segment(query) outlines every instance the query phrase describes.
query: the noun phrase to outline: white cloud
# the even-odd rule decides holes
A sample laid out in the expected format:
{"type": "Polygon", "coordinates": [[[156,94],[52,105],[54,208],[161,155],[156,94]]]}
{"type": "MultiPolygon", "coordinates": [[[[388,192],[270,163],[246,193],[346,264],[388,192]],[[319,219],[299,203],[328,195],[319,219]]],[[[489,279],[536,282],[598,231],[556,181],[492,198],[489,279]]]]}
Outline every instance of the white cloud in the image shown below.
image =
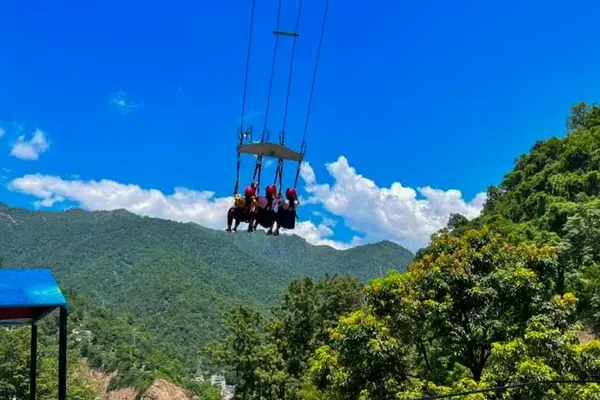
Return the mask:
{"type": "MultiPolygon", "coordinates": [[[[144,189],[136,185],[124,184],[109,180],[94,181],[72,180],[65,180],[59,177],[38,174],[22,176],[10,182],[9,189],[41,199],[33,203],[36,208],[47,207],[68,200],[76,202],[83,208],[90,210],[103,210],[126,209],[136,214],[184,222],[194,222],[213,229],[224,229],[226,225],[226,214],[233,201],[232,197],[216,198],[214,192],[206,191],[196,191],[178,187],[173,194],[166,195],[156,189],[144,189]]],[[[294,233],[315,245],[325,244],[338,249],[347,248],[348,245],[329,239],[334,233],[324,224],[316,226],[311,221],[301,221],[293,232],[281,232],[288,234],[294,233]]]]}
{"type": "Polygon", "coordinates": [[[355,236],[350,244],[344,243],[330,239],[329,238],[334,235],[334,231],[324,222],[317,225],[310,221],[301,221],[296,224],[294,233],[303,238],[309,243],[316,245],[324,245],[332,247],[339,250],[344,250],[359,244],[360,238],[355,236]]]}
{"type": "Polygon", "coordinates": [[[127,93],[123,91],[119,91],[114,93],[109,94],[108,101],[109,104],[118,109],[121,113],[126,114],[131,112],[143,106],[143,103],[137,103],[130,99],[127,93]]]}
{"type": "MultiPolygon", "coordinates": [[[[360,175],[349,164],[345,157],[340,156],[337,161],[325,165],[334,181],[332,185],[319,184],[314,171],[308,163],[302,165],[301,173],[309,199],[301,199],[301,205],[314,204],[321,207],[327,212],[316,211],[312,214],[321,220],[318,224],[308,220],[298,222],[293,233],[316,245],[326,245],[340,249],[385,239],[394,241],[414,251],[428,243],[431,235],[447,224],[450,214],[460,213],[471,219],[480,214],[486,196],[482,192],[468,202],[463,198],[461,192],[453,189],[444,191],[427,186],[413,189],[394,182],[389,188],[376,186],[375,182],[360,175]],[[348,244],[334,240],[337,219],[343,220],[346,226],[358,233],[348,244]]],[[[77,179],[65,180],[58,177],[37,174],[23,176],[10,182],[9,186],[12,190],[36,197],[35,207],[49,207],[62,201],[72,201],[89,210],[110,210],[122,208],[138,214],[184,222],[195,222],[210,228],[224,229],[226,222],[226,213],[232,202],[232,197],[215,197],[215,193],[210,191],[197,191],[176,187],[171,195],[155,189],[144,189],[136,185],[119,183],[111,180],[87,181],[77,179]]]]}
{"type": "Polygon", "coordinates": [[[463,199],[460,191],[452,189],[446,191],[432,188],[427,186],[415,189],[402,186],[399,182],[395,182],[388,188],[378,187],[375,182],[360,175],[349,164],[345,157],[340,156],[337,161],[326,164],[327,170],[334,180],[333,185],[325,184],[318,184],[315,173],[309,163],[302,164],[301,175],[306,184],[306,190],[312,195],[306,202],[314,204],[320,204],[330,213],[343,218],[348,227],[364,234],[367,242],[386,239],[395,241],[413,250],[427,244],[432,234],[447,224],[450,214],[459,213],[471,218],[478,216],[485,201],[485,193],[481,193],[468,202],[463,199]],[[417,197],[417,191],[422,197],[417,197]]]}
{"type": "Polygon", "coordinates": [[[37,160],[40,154],[48,150],[50,146],[50,142],[48,141],[44,132],[38,129],[37,128],[31,140],[27,141],[24,135],[19,136],[17,140],[12,146],[11,155],[23,160],[37,160]]]}
{"type": "Polygon", "coordinates": [[[1,127],[0,128],[0,139],[5,133],[5,129],[1,127]]]}

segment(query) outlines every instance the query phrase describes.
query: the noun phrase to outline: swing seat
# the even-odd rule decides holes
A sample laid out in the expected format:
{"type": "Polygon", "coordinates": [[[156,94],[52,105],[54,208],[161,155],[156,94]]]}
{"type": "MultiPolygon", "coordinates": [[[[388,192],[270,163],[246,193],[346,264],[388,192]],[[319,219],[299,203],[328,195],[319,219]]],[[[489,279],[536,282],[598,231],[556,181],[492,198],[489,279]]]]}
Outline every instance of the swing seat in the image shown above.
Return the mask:
{"type": "Polygon", "coordinates": [[[274,211],[266,209],[268,202],[267,198],[263,196],[258,196],[258,203],[257,212],[255,217],[255,221],[259,223],[263,227],[267,229],[271,228],[276,219],[276,215],[274,211]]]}
{"type": "Polygon", "coordinates": [[[255,221],[259,223],[258,224],[267,229],[271,228],[276,219],[276,215],[274,211],[270,210],[266,210],[262,208],[258,208],[258,209],[257,213],[255,217],[255,221]]]}
{"type": "Polygon", "coordinates": [[[233,217],[236,221],[239,221],[243,223],[247,223],[251,221],[253,218],[253,214],[251,211],[247,211],[242,208],[238,207],[233,207],[229,209],[229,215],[233,217]]]}
{"type": "Polygon", "coordinates": [[[295,224],[297,216],[296,211],[291,209],[287,202],[282,203],[278,210],[277,215],[277,220],[279,227],[289,230],[293,230],[295,228],[295,224]]]}

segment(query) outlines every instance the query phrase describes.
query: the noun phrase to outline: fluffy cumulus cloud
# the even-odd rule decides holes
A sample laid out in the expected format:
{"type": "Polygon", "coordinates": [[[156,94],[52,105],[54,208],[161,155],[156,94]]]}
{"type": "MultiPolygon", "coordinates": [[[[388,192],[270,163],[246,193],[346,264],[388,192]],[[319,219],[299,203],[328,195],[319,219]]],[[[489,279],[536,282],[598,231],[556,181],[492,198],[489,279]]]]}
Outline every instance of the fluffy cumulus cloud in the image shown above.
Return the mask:
{"type": "MultiPolygon", "coordinates": [[[[107,210],[124,209],[140,215],[168,219],[183,222],[194,222],[207,227],[217,229],[224,229],[226,221],[226,212],[233,202],[233,197],[215,197],[214,192],[189,190],[185,188],[176,188],[172,194],[165,194],[155,189],[144,189],[136,185],[119,183],[111,180],[87,181],[76,179],[68,180],[53,176],[37,174],[24,176],[10,181],[9,188],[14,191],[30,195],[40,199],[34,202],[35,207],[51,207],[57,203],[71,200],[87,210],[107,210]]],[[[315,225],[307,220],[299,223],[294,233],[306,239],[309,243],[317,245],[328,245],[338,249],[343,249],[350,246],[330,239],[334,232],[325,224],[315,225]]]]}
{"type": "Polygon", "coordinates": [[[337,161],[326,164],[327,169],[333,180],[333,184],[319,184],[314,171],[308,162],[302,166],[301,175],[306,185],[305,189],[310,195],[306,202],[322,205],[326,211],[343,219],[348,227],[365,235],[362,241],[369,242],[384,239],[393,240],[412,249],[416,249],[428,243],[430,235],[447,224],[450,214],[459,213],[469,218],[476,217],[480,212],[485,201],[485,193],[480,193],[469,201],[464,200],[460,191],[452,189],[446,191],[429,187],[412,188],[403,186],[398,182],[394,182],[389,188],[377,186],[374,181],[359,174],[349,164],[345,157],[340,156],[337,161]]]}
{"type": "Polygon", "coordinates": [[[47,139],[46,134],[37,128],[30,140],[27,140],[25,135],[21,135],[13,145],[11,151],[11,155],[23,160],[37,160],[40,154],[48,150],[50,146],[50,142],[47,139]]]}
{"type": "Polygon", "coordinates": [[[13,180],[9,186],[12,190],[31,195],[39,199],[36,203],[37,206],[50,207],[56,203],[68,200],[78,203],[82,207],[89,210],[105,210],[126,209],[134,213],[141,215],[164,218],[184,222],[197,222],[205,226],[213,228],[223,228],[226,211],[232,202],[232,198],[215,198],[214,193],[207,191],[195,191],[183,188],[176,188],[172,194],[166,195],[155,189],[144,189],[137,185],[119,183],[111,180],[85,181],[77,179],[67,180],[53,176],[34,174],[21,177],[13,180]]]}
{"type": "MultiPolygon", "coordinates": [[[[310,164],[304,164],[301,171],[308,197],[301,202],[323,209],[310,214],[321,222],[316,223],[308,220],[298,222],[295,233],[314,245],[326,245],[339,249],[345,249],[359,244],[385,239],[392,240],[414,250],[427,243],[431,234],[446,224],[451,213],[460,213],[470,218],[478,215],[486,198],[481,194],[467,202],[458,190],[441,190],[428,187],[413,189],[394,182],[389,188],[378,187],[373,181],[357,173],[343,156],[326,166],[333,180],[332,184],[320,184],[310,164]],[[358,234],[345,243],[335,240],[334,230],[340,228],[336,218],[358,234]]],[[[211,228],[224,229],[226,211],[232,203],[232,197],[216,197],[214,192],[175,188],[173,194],[167,194],[155,189],[145,189],[136,185],[119,183],[111,180],[89,181],[36,174],[28,175],[12,180],[9,184],[10,189],[36,197],[36,207],[50,207],[60,202],[71,201],[88,210],[111,210],[123,208],[140,215],[169,219],[184,222],[195,222],[211,228]]]]}

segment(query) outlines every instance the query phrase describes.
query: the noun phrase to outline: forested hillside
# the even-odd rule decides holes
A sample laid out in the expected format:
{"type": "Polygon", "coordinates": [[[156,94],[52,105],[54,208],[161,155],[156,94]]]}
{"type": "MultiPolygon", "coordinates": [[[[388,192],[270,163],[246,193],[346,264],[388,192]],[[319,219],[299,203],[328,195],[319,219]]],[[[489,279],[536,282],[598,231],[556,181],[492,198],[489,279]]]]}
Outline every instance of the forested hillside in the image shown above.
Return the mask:
{"type": "Polygon", "coordinates": [[[340,251],[325,246],[315,247],[296,236],[269,237],[259,232],[251,235],[241,231],[235,236],[196,225],[137,216],[126,211],[94,212],[73,209],[65,212],[36,212],[0,205],[0,253],[6,266],[17,267],[47,266],[52,268],[62,286],[84,294],[90,303],[105,306],[116,312],[127,312],[144,325],[158,338],[178,345],[172,351],[173,358],[186,361],[192,369],[197,358],[194,350],[225,333],[222,322],[223,312],[235,306],[246,305],[265,311],[278,302],[286,286],[295,278],[302,276],[321,276],[327,273],[355,274],[365,281],[392,268],[403,270],[413,255],[402,247],[386,242],[340,251]]]}
{"type": "MultiPolygon", "coordinates": [[[[128,314],[115,314],[108,309],[89,304],[82,296],[66,290],[71,312],[69,319],[68,396],[69,400],[96,400],[101,388],[98,381],[90,375],[91,370],[114,376],[110,381],[107,391],[130,388],[141,394],[156,378],[166,378],[199,395],[206,400],[220,399],[219,392],[208,383],[194,383],[189,380],[189,369],[173,355],[179,346],[161,340],[148,331],[147,327],[137,323],[128,314]]],[[[12,329],[0,328],[0,399],[29,399],[29,363],[30,327],[12,329]]],[[[53,312],[39,323],[39,370],[37,399],[44,400],[56,399],[57,393],[58,349],[58,312],[53,312]]]]}
{"type": "MultiPolygon", "coordinates": [[[[471,221],[460,215],[452,215],[446,228],[433,235],[431,245],[419,251],[405,273],[393,271],[361,288],[340,277],[331,282],[299,281],[293,284],[274,314],[266,320],[246,306],[227,314],[228,338],[204,349],[216,365],[228,366],[238,378],[237,396],[241,399],[419,399],[485,389],[517,383],[556,380],[600,380],[600,342],[595,338],[600,332],[600,106],[574,105],[566,136],[536,143],[529,154],[519,157],[499,186],[491,186],[482,216],[471,221]]],[[[600,399],[600,384],[541,383],[454,397],[473,400],[494,399],[600,399]]]]}

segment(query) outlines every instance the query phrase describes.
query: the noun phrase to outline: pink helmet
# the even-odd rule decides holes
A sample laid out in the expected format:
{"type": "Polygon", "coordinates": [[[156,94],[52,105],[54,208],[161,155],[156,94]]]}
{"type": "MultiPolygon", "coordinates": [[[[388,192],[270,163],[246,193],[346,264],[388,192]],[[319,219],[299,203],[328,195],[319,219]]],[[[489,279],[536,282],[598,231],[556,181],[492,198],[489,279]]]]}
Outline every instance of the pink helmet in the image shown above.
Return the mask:
{"type": "Polygon", "coordinates": [[[249,186],[245,188],[244,193],[246,197],[251,197],[255,195],[255,191],[254,187],[250,186],[249,186]]]}
{"type": "Polygon", "coordinates": [[[266,187],[266,194],[270,196],[274,196],[277,192],[277,188],[276,185],[270,185],[266,187]]]}
{"type": "Polygon", "coordinates": [[[295,188],[288,188],[286,191],[286,198],[289,200],[293,200],[297,198],[297,193],[295,188]]]}

